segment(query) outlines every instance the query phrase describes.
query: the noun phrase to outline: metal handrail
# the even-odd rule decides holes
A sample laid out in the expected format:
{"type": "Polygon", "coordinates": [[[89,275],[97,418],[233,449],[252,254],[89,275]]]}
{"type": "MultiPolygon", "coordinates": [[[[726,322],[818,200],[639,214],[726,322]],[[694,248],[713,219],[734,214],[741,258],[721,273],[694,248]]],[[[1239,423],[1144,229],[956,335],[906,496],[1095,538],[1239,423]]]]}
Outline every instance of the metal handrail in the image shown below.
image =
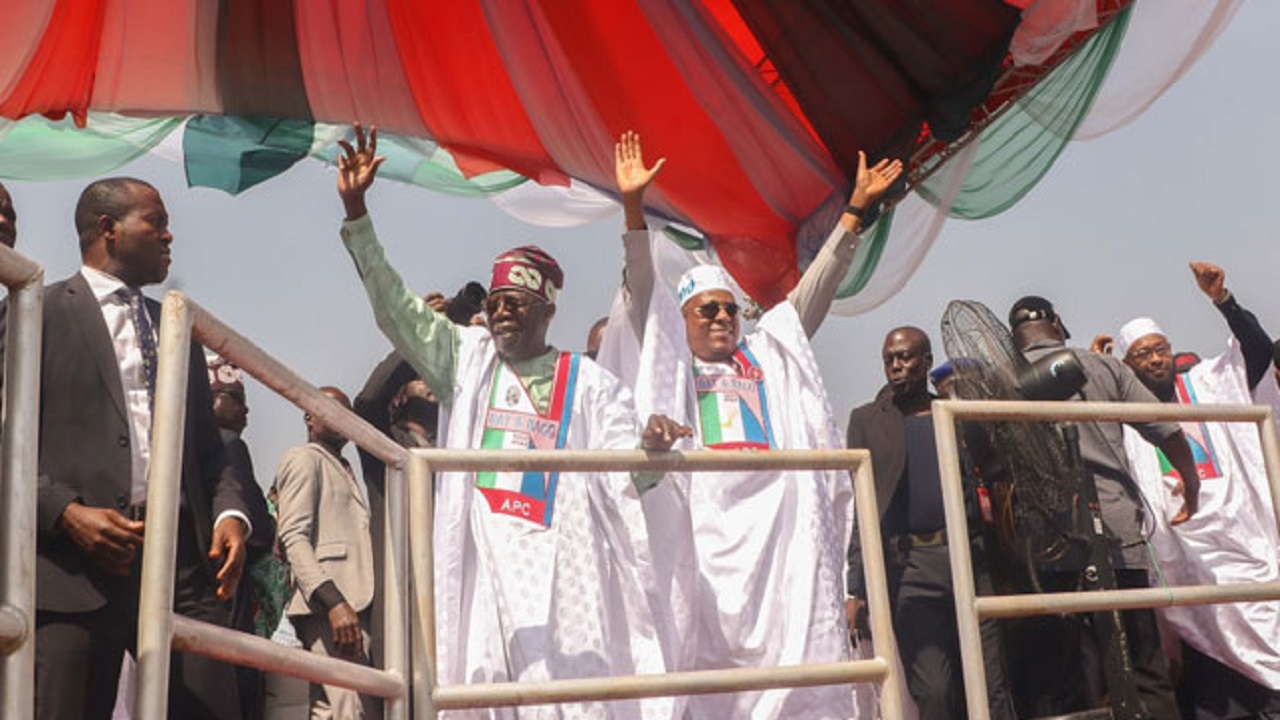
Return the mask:
{"type": "MultiPolygon", "coordinates": [[[[965,401],[943,400],[932,403],[947,532],[949,537],[968,537],[956,428],[956,420],[1005,421],[1066,421],[1150,422],[1179,421],[1254,422],[1258,427],[1276,520],[1280,527],[1280,446],[1276,434],[1276,423],[1269,408],[1260,406],[1188,405],[1153,403],[1048,402],[1034,401],[965,401]]],[[[1132,609],[1280,599],[1280,583],[1245,583],[1040,594],[976,597],[969,543],[952,542],[949,549],[968,714],[971,720],[989,720],[990,716],[979,623],[986,618],[1013,617],[1115,609],[1132,609]]]]}
{"type": "Polygon", "coordinates": [[[138,640],[138,681],[135,714],[144,720],[162,720],[167,717],[170,648],[174,648],[384,697],[388,720],[407,718],[408,664],[406,603],[407,537],[403,479],[400,467],[408,452],[364,420],[342,406],[181,293],[171,290],[165,297],[162,312],[147,498],[148,526],[143,551],[138,640]],[[386,569],[383,589],[386,636],[383,670],[359,666],[339,659],[319,657],[300,649],[282,648],[240,632],[173,616],[173,586],[190,345],[192,338],[231,361],[271,389],[318,418],[388,464],[387,490],[386,569]]]}
{"type": "Polygon", "coordinates": [[[34,649],[37,486],[39,434],[39,405],[44,287],[42,267],[7,246],[0,246],[0,281],[9,288],[4,359],[3,439],[0,455],[0,543],[0,718],[30,718],[34,710],[34,649]]]}
{"type": "Polygon", "coordinates": [[[774,668],[750,668],[546,682],[439,686],[436,675],[432,530],[432,474],[433,470],[502,469],[653,470],[852,469],[856,507],[877,507],[869,453],[860,450],[664,453],[633,451],[517,451],[423,450],[411,454],[223,324],[180,292],[170,292],[165,297],[161,328],[151,464],[148,486],[148,542],[144,545],[142,595],[140,606],[137,715],[145,720],[165,718],[170,647],[319,682],[328,682],[388,698],[387,717],[397,720],[406,716],[405,695],[412,691],[418,716],[434,718],[439,710],[468,707],[490,707],[577,700],[687,694],[866,681],[882,682],[881,707],[884,718],[901,717],[902,697],[894,675],[897,664],[877,512],[867,513],[858,526],[867,555],[865,565],[875,658],[867,660],[774,668]],[[388,560],[384,592],[387,608],[386,671],[357,667],[339,660],[272,646],[269,642],[172,614],[174,558],[189,345],[193,337],[388,463],[388,560]],[[405,598],[409,556],[416,581],[414,610],[419,633],[407,633],[405,598]],[[405,678],[410,638],[417,658],[412,679],[405,678]],[[407,458],[408,482],[399,476],[407,458]]]}
{"type": "Polygon", "coordinates": [[[714,451],[651,453],[643,451],[488,450],[415,449],[408,465],[412,561],[417,591],[415,595],[423,656],[414,663],[425,665],[428,685],[415,693],[416,703],[432,719],[442,710],[590,700],[608,700],[873,681],[881,682],[881,715],[886,718],[902,717],[902,697],[895,676],[897,649],[892,626],[871,459],[867,450],[768,451],[749,453],[714,451]],[[872,509],[859,515],[858,529],[864,549],[864,562],[874,657],[866,660],[769,668],[742,668],[536,682],[513,682],[440,685],[435,653],[434,568],[432,545],[434,517],[430,480],[434,472],[477,470],[518,471],[734,471],[789,469],[851,470],[854,483],[855,507],[872,509]]]}

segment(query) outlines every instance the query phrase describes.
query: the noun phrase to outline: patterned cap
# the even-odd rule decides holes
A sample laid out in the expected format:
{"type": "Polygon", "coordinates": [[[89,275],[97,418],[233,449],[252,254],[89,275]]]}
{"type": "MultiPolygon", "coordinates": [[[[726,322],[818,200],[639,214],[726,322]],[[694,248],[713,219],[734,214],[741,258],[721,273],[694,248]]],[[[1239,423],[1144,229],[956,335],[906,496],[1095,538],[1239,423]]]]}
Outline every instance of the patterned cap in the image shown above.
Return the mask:
{"type": "Polygon", "coordinates": [[[523,291],[536,296],[550,303],[554,303],[558,292],[563,286],[563,273],[557,262],[547,253],[538,247],[529,245],[504,252],[495,259],[489,293],[510,289],[523,291]]]}
{"type": "Polygon", "coordinates": [[[716,290],[727,291],[737,297],[732,281],[726,271],[718,265],[703,264],[691,268],[682,275],[677,285],[678,302],[682,308],[690,299],[704,292],[716,290]]]}
{"type": "Polygon", "coordinates": [[[220,356],[214,355],[208,358],[208,375],[211,391],[216,392],[224,392],[244,396],[245,388],[242,379],[243,374],[239,367],[220,356]]]}

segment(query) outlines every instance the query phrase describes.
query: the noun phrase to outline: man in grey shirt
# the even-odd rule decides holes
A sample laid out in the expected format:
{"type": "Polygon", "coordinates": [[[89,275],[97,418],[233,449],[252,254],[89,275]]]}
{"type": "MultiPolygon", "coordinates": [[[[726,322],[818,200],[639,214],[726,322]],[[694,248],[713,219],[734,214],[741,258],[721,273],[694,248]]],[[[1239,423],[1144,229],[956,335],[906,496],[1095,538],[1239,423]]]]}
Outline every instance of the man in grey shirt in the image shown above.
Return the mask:
{"type": "MultiPolygon", "coordinates": [[[[1079,710],[1081,705],[1096,706],[1109,694],[1101,675],[1104,650],[1087,615],[1039,618],[1021,640],[1041,662],[1010,663],[1028,676],[1013,684],[1026,690],[1020,696],[1020,714],[1035,716],[1079,710]],[[1042,662],[1054,648],[1061,649],[1063,658],[1079,658],[1078,667],[1042,662]],[[1064,682],[1061,667],[1067,667],[1071,681],[1064,682]]],[[[1106,535],[1112,544],[1112,559],[1119,588],[1145,587],[1149,584],[1144,526],[1145,503],[1127,462],[1120,422],[1082,422],[1078,424],[1081,460],[1095,482],[1106,535]]],[[[1148,717],[1179,717],[1153,610],[1123,611],[1134,684],[1148,717]]],[[[1028,295],[1016,302],[1008,313],[1015,346],[1031,362],[1063,348],[1069,335],[1050,301],[1028,295]]],[[[1159,402],[1125,366],[1114,358],[1081,350],[1076,352],[1087,381],[1072,401],[1155,403],[1159,402]]],[[[1189,445],[1177,423],[1128,423],[1148,441],[1160,449],[1183,478],[1184,507],[1171,521],[1176,525],[1192,517],[1197,507],[1199,483],[1189,445]]],[[[1077,553],[1036,569],[1040,585],[1046,593],[1080,590],[1086,557],[1077,553]]]]}

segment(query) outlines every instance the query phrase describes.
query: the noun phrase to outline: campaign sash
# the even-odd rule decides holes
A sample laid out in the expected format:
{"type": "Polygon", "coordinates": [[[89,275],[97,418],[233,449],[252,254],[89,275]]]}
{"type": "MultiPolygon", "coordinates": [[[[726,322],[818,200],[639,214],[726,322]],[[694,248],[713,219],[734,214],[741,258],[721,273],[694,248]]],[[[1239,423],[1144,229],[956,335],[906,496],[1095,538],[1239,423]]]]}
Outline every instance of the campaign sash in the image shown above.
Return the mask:
{"type": "MultiPolygon", "coordinates": [[[[482,449],[562,449],[565,443],[572,409],[580,358],[576,353],[561,353],[557,360],[548,408],[545,414],[539,412],[519,376],[504,363],[499,363],[492,385],[481,444],[482,449]]],[[[493,513],[507,515],[544,527],[551,526],[559,472],[503,472],[487,471],[477,473],[476,484],[493,513]]]]}
{"type": "MultiPolygon", "coordinates": [[[[1199,478],[1205,480],[1221,478],[1222,474],[1208,429],[1204,422],[1185,422],[1180,424],[1191,449],[1199,478]]],[[[1193,405],[1198,403],[1194,388],[1187,380],[1187,373],[1182,373],[1175,376],[1175,390],[1179,404],[1193,405]]],[[[1166,476],[1174,475],[1175,469],[1162,451],[1157,450],[1162,474],[1166,476]]]]}
{"type": "Polygon", "coordinates": [[[694,376],[703,446],[710,449],[770,449],[775,447],[771,429],[763,373],[749,350],[740,344],[733,356],[733,373],[708,373],[694,365],[694,376]]]}

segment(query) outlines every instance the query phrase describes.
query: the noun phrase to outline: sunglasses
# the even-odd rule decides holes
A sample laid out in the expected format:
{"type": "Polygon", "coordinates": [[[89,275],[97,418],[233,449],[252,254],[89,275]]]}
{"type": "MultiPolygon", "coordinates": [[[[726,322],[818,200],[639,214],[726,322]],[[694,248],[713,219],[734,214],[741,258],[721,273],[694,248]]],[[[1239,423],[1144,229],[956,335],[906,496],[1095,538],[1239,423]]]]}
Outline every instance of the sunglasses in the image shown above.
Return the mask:
{"type": "Polygon", "coordinates": [[[718,317],[722,309],[731,319],[736,317],[739,311],[739,307],[736,303],[732,302],[709,301],[694,308],[695,313],[702,318],[708,320],[713,320],[718,317]]]}

